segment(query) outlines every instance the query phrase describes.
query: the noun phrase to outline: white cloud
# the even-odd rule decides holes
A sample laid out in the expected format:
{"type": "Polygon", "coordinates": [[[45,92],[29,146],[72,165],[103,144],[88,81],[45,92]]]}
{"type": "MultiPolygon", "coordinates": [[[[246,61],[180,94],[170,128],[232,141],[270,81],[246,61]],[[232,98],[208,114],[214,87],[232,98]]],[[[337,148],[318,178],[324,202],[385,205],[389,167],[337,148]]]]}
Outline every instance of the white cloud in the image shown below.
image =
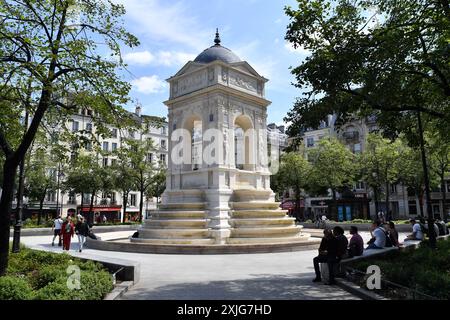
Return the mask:
{"type": "Polygon", "coordinates": [[[286,42],[284,47],[290,52],[292,53],[296,53],[305,56],[307,56],[311,54],[311,51],[308,50],[302,47],[300,47],[294,48],[292,44],[288,42],[286,42]]]}
{"type": "Polygon", "coordinates": [[[148,51],[144,51],[140,52],[134,52],[128,53],[123,56],[123,58],[125,62],[131,65],[148,65],[152,63],[155,59],[154,55],[148,51]]]}
{"type": "Polygon", "coordinates": [[[160,79],[157,75],[154,75],[150,76],[145,76],[131,81],[134,90],[141,93],[146,94],[150,94],[163,92],[167,85],[165,81],[160,79]]]}
{"type": "Polygon", "coordinates": [[[124,55],[124,61],[131,65],[135,65],[170,66],[181,66],[185,64],[189,61],[194,60],[196,56],[195,54],[190,54],[185,52],[169,51],[159,51],[155,53],[152,53],[146,50],[146,51],[128,53],[124,55]]]}
{"type": "Polygon", "coordinates": [[[206,46],[208,39],[212,38],[213,30],[205,30],[198,18],[187,13],[192,11],[188,7],[186,2],[173,2],[157,0],[113,0],[114,2],[124,4],[126,11],[126,17],[133,22],[134,30],[131,30],[159,42],[169,42],[186,45],[199,51],[206,46]]]}

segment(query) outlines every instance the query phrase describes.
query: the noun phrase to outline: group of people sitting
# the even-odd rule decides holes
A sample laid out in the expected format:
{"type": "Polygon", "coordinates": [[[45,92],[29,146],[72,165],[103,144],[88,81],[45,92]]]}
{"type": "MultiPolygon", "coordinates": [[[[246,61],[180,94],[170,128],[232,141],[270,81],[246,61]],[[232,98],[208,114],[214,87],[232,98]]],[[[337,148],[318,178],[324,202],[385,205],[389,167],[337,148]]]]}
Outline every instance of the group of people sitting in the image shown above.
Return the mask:
{"type": "MultiPolygon", "coordinates": [[[[322,282],[320,267],[320,263],[328,264],[329,280],[326,284],[335,284],[335,276],[334,271],[335,267],[342,259],[362,256],[364,251],[364,240],[358,232],[357,226],[350,226],[350,233],[351,237],[349,242],[342,227],[336,226],[333,230],[327,229],[323,231],[324,235],[319,248],[319,255],[313,259],[313,262],[316,276],[313,282],[322,282]]],[[[367,244],[366,250],[375,249],[381,249],[389,247],[398,247],[401,245],[399,241],[399,234],[393,221],[385,223],[380,220],[377,220],[372,223],[371,230],[371,238],[367,244]]],[[[424,234],[428,234],[428,227],[423,219],[417,223],[415,219],[411,219],[410,222],[413,228],[413,232],[404,241],[417,240],[424,240],[424,234]]],[[[438,219],[434,223],[434,231],[436,236],[440,236],[449,234],[448,228],[444,222],[438,219]]]]}

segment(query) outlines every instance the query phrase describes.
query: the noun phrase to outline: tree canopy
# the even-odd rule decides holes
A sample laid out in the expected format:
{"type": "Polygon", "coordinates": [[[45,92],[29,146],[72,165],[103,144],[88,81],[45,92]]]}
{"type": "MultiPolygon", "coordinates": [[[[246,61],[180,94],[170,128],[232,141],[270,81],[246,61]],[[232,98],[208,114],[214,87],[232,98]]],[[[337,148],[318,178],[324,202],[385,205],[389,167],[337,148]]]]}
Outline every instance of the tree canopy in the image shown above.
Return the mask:
{"type": "Polygon", "coordinates": [[[398,119],[414,119],[417,111],[436,121],[437,127],[445,131],[450,122],[450,52],[449,48],[450,30],[450,12],[448,0],[421,0],[403,1],[381,0],[336,0],[332,1],[310,0],[297,0],[298,7],[286,7],[285,11],[290,19],[286,39],[296,47],[301,47],[312,52],[300,65],[293,68],[292,72],[296,78],[295,86],[305,91],[304,96],[298,99],[285,120],[292,122],[290,135],[298,135],[303,128],[316,127],[329,114],[337,114],[341,123],[356,114],[363,116],[376,116],[379,124],[383,127],[385,134],[397,134],[411,125],[410,121],[403,122],[398,119]]]}

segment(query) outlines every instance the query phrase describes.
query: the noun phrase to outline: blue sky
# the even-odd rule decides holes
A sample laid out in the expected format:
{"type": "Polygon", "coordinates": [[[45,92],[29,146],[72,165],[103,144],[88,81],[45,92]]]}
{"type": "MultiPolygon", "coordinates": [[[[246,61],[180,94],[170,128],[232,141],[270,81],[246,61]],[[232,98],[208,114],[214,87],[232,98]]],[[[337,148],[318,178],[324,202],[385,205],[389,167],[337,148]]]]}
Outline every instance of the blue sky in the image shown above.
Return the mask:
{"type": "Polygon", "coordinates": [[[283,11],[285,5],[295,5],[296,0],[125,0],[114,0],[125,5],[127,11],[125,22],[127,29],[139,38],[141,45],[133,50],[124,47],[123,53],[130,72],[125,78],[134,85],[130,94],[133,99],[137,99],[143,106],[145,114],[167,116],[167,108],[161,103],[169,98],[169,88],[165,80],[176,73],[184,64],[212,45],[216,27],[219,29],[223,45],[234,51],[241,59],[247,61],[262,75],[270,80],[266,89],[266,98],[273,102],[268,111],[268,122],[283,123],[283,118],[301,92],[291,85],[293,79],[288,67],[299,65],[308,53],[303,50],[295,50],[284,41],[288,20],[283,11]]]}

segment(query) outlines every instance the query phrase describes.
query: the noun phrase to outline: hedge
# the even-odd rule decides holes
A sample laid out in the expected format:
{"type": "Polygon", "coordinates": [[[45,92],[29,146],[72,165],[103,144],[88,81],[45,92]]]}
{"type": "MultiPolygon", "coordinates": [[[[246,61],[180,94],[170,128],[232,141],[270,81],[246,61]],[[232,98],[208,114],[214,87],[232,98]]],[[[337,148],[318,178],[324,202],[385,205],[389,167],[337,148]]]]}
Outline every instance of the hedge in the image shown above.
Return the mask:
{"type": "Polygon", "coordinates": [[[11,254],[7,271],[6,276],[0,278],[0,300],[102,300],[113,288],[112,277],[104,267],[100,264],[92,261],[84,262],[65,253],[60,254],[33,250],[22,247],[21,251],[16,254],[11,254]],[[80,289],[70,290],[67,284],[70,274],[66,273],[67,268],[72,265],[78,266],[80,270],[80,289]]]}

